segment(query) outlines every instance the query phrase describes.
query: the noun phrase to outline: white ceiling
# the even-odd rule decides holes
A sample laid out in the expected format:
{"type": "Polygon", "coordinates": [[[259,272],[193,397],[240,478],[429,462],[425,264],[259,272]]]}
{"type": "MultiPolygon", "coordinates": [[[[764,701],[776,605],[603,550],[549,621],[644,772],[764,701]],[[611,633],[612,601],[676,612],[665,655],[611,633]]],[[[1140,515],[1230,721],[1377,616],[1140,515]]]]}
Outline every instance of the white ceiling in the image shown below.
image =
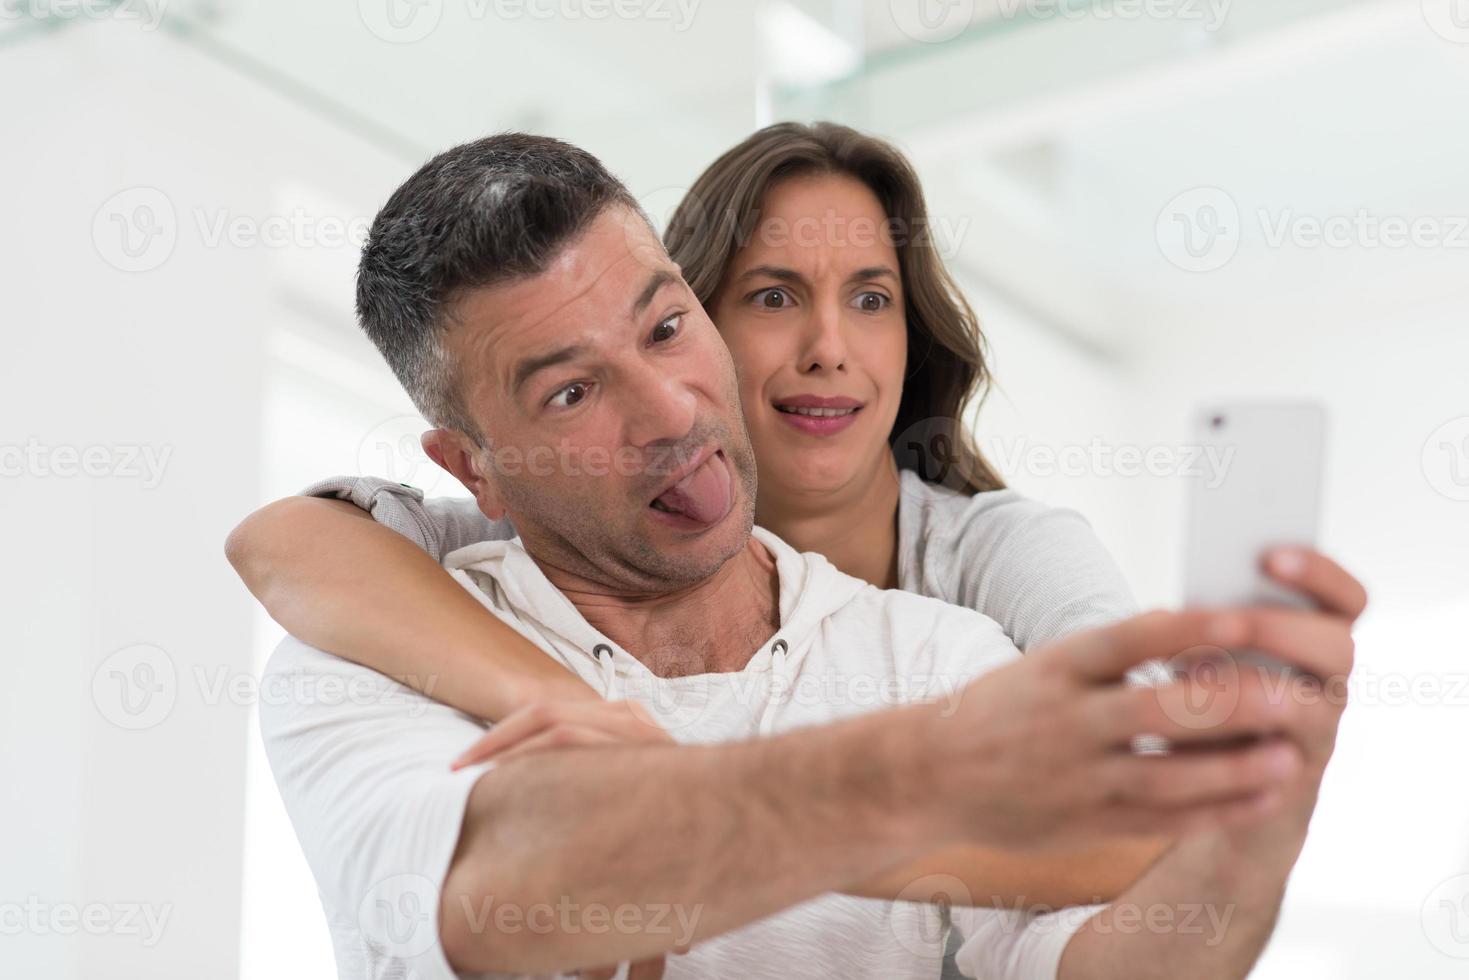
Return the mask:
{"type": "Polygon", "coordinates": [[[1455,43],[1432,28],[1416,1],[1235,0],[1226,28],[1202,44],[1186,25],[1082,22],[1040,25],[877,74],[849,101],[865,107],[863,124],[897,137],[917,160],[937,216],[965,226],[957,261],[970,278],[990,285],[1083,346],[1119,354],[1146,340],[1150,331],[1174,329],[1181,316],[1253,303],[1298,304],[1320,316],[1390,297],[1459,290],[1469,281],[1469,248],[1304,248],[1271,246],[1269,235],[1283,221],[1348,219],[1364,209],[1370,219],[1428,219],[1450,229],[1459,215],[1469,222],[1469,116],[1462,99],[1469,86],[1469,43],[1455,43]],[[1239,252],[1216,270],[1186,271],[1168,261],[1158,222],[1169,202],[1195,187],[1223,193],[1239,212],[1239,252]]]}
{"type": "MultiPolygon", "coordinates": [[[[839,37],[859,38],[868,65],[846,82],[777,97],[771,114],[827,115],[895,137],[916,158],[937,216],[962,227],[954,261],[971,280],[981,280],[1075,343],[1114,354],[1175,316],[1179,307],[1250,296],[1320,301],[1323,277],[1343,303],[1358,302],[1357,291],[1424,278],[1438,284],[1443,263],[1464,262],[1465,252],[1337,255],[1262,246],[1257,211],[1330,216],[1364,207],[1377,215],[1468,214],[1469,130],[1461,94],[1469,90],[1469,46],[1432,29],[1428,0],[1171,0],[1180,11],[1222,10],[1228,17],[1215,31],[1186,16],[1127,19],[1024,16],[1050,6],[1040,0],[787,0],[839,37]],[[1158,237],[1159,214],[1179,193],[1197,187],[1221,189],[1241,211],[1239,255],[1207,276],[1168,263],[1158,237]],[[914,10],[925,11],[940,33],[915,38],[914,10]]],[[[530,16],[525,10],[591,11],[590,0],[372,0],[326,4],[257,0],[179,0],[167,10],[174,31],[227,66],[315,107],[332,124],[354,128],[412,160],[455,141],[503,128],[529,128],[566,137],[598,151],[643,196],[669,203],[707,162],[755,124],[766,57],[755,3],[726,0],[631,0],[646,17],[530,16]],[[383,18],[389,8],[426,18],[404,34],[383,18]]]]}

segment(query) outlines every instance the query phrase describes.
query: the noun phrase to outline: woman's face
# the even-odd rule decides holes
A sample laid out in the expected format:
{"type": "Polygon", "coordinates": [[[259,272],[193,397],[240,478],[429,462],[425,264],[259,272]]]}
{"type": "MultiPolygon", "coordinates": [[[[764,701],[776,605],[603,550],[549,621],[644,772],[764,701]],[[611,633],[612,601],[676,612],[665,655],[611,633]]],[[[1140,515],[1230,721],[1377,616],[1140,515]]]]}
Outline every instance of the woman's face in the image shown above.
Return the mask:
{"type": "Polygon", "coordinates": [[[887,441],[898,410],[906,368],[907,335],[898,258],[882,204],[866,185],[842,174],[788,178],[771,186],[763,203],[760,227],[731,263],[710,311],[734,358],[740,384],[742,404],[758,464],[761,502],[789,493],[836,491],[874,478],[889,451],[887,441]]]}

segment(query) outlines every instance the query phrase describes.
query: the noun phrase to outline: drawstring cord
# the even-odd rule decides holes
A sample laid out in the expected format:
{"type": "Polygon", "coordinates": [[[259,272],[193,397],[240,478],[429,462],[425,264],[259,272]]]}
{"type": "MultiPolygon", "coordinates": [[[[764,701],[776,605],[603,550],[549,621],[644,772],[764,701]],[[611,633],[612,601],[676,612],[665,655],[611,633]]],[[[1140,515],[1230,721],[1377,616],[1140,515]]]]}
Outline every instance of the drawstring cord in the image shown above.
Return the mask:
{"type": "Polygon", "coordinates": [[[599,644],[594,647],[593,652],[601,669],[604,688],[603,695],[606,700],[613,700],[616,686],[616,671],[613,659],[613,651],[611,647],[605,644],[599,644]]]}
{"type": "Polygon", "coordinates": [[[788,661],[788,643],[783,639],[777,639],[772,645],[771,650],[772,662],[770,695],[760,717],[758,728],[759,735],[766,736],[770,734],[775,720],[775,710],[778,705],[777,697],[781,693],[780,682],[788,661]]]}

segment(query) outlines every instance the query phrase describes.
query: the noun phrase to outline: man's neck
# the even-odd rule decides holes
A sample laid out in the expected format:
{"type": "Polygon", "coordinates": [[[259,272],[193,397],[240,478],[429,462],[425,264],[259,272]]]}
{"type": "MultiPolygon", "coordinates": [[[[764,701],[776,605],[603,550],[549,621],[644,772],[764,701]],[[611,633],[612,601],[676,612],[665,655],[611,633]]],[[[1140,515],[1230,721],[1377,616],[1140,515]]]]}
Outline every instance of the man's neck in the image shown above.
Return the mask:
{"type": "Polygon", "coordinates": [[[661,593],[622,593],[545,563],[538,563],[553,585],[569,598],[588,623],[643,662],[656,676],[671,677],[742,670],[757,648],[779,628],[779,581],[774,558],[766,547],[751,537],[742,550],[723,564],[715,574],[699,583],[661,593]]]}
{"type": "Polygon", "coordinates": [[[755,521],[801,552],[813,551],[823,555],[841,571],[882,588],[897,588],[897,515],[901,481],[892,455],[884,453],[871,470],[834,491],[788,493],[763,483],[755,521]]]}

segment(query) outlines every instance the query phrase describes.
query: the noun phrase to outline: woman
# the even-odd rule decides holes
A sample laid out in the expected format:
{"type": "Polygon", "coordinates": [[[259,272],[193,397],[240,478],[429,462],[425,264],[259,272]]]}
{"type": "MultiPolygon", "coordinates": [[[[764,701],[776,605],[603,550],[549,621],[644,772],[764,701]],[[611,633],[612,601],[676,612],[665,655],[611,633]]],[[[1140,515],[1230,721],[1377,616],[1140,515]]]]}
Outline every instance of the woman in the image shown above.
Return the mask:
{"type": "MultiPolygon", "coordinates": [[[[671,220],[665,243],[733,354],[759,473],[756,521],[803,551],[819,551],[843,571],[883,588],[902,588],[970,607],[995,619],[1021,649],[1131,614],[1133,605],[1122,577],[1086,523],[1073,512],[1050,509],[1005,490],[958,419],[970,400],[983,395],[988,376],[977,319],[938,259],[917,175],[894,147],[844,126],[785,124],[765,128],[724,154],[699,178],[671,220]]],[[[313,489],[351,502],[290,497],[251,516],[232,535],[229,555],[245,581],[278,622],[303,641],[379,670],[463,711],[501,723],[466,758],[535,750],[563,738],[658,737],[629,713],[618,723],[548,730],[555,713],[515,714],[527,705],[586,701],[598,697],[483,608],[438,566],[445,554],[469,543],[514,535],[510,527],[485,520],[472,501],[423,501],[415,490],[383,481],[346,479],[313,489]]],[[[1081,901],[1112,894],[1134,878],[1157,847],[1117,846],[1080,859],[994,858],[996,868],[1016,871],[1032,901],[1081,901]]]]}

